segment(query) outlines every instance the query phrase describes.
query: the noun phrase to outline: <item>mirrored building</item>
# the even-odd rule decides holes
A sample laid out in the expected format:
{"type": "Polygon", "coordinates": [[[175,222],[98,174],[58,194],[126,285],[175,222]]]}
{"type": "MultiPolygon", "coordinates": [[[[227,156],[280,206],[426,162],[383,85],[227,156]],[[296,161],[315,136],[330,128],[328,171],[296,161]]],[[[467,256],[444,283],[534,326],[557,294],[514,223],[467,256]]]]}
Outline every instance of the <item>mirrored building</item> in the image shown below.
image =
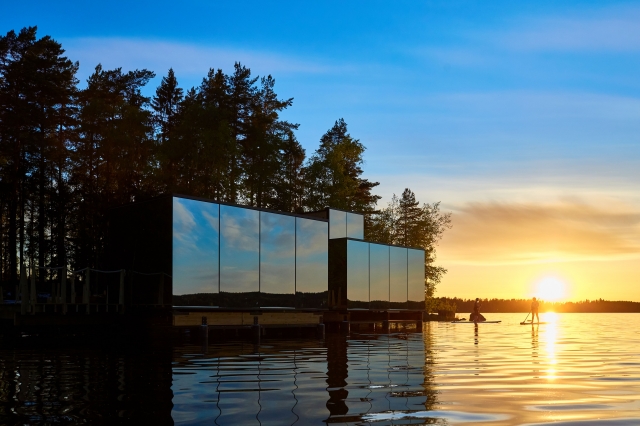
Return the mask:
{"type": "MultiPolygon", "coordinates": [[[[297,214],[254,208],[177,195],[162,197],[114,209],[110,217],[109,263],[111,267],[135,272],[131,288],[172,295],[163,299],[168,306],[204,306],[223,309],[250,309],[273,308],[296,309],[407,309],[422,310],[424,306],[424,250],[378,244],[364,241],[364,215],[329,208],[321,211],[297,214]],[[141,285],[155,274],[163,275],[162,288],[141,285]]],[[[149,295],[149,299],[157,300],[156,294],[149,295]]]]}

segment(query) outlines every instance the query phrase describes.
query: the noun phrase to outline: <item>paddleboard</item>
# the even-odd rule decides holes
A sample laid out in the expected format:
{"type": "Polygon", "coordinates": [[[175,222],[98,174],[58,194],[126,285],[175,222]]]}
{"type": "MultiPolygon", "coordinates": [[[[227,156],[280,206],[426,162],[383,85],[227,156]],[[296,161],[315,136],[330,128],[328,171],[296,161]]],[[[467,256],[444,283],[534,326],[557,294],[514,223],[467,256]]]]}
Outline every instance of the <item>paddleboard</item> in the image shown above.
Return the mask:
{"type": "MultiPolygon", "coordinates": [[[[465,323],[474,324],[474,322],[472,321],[452,321],[451,323],[457,324],[461,323],[465,323]]],[[[476,324],[497,323],[501,323],[501,321],[481,321],[476,324]]]]}
{"type": "Polygon", "coordinates": [[[533,323],[529,322],[521,322],[520,325],[534,325],[543,324],[547,324],[547,322],[538,322],[540,323],[536,322],[533,323]]]}

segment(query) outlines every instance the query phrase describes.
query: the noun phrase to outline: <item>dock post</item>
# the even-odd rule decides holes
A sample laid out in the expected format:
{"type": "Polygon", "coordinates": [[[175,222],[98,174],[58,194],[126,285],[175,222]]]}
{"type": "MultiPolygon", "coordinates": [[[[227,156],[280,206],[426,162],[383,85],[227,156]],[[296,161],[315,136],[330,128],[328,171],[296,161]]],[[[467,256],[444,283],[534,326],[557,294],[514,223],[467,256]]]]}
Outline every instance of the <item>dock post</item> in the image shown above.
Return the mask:
{"type": "Polygon", "coordinates": [[[325,339],[325,325],[322,323],[321,323],[317,325],[317,332],[318,338],[323,339],[325,339]]]}
{"type": "Polygon", "coordinates": [[[350,322],[348,321],[342,321],[340,328],[343,333],[348,334],[350,333],[350,322]]]}
{"type": "Polygon", "coordinates": [[[207,317],[202,315],[201,319],[201,323],[202,345],[202,351],[204,354],[208,353],[208,344],[209,346],[208,337],[209,337],[208,328],[207,317]]]}
{"type": "Polygon", "coordinates": [[[86,269],[85,277],[85,281],[83,287],[83,303],[86,304],[86,313],[89,314],[90,308],[89,304],[90,302],[90,269],[88,266],[86,269]]]}
{"type": "Polygon", "coordinates": [[[36,281],[35,280],[35,269],[32,265],[31,268],[31,278],[30,295],[29,293],[30,299],[30,311],[33,316],[35,313],[35,305],[37,301],[36,281]]]}
{"type": "Polygon", "coordinates": [[[71,276],[70,276],[71,296],[71,303],[75,305],[76,305],[76,312],[77,310],[77,298],[75,284],[75,272],[72,272],[71,276]]]}
{"type": "Polygon", "coordinates": [[[119,297],[119,305],[120,313],[123,314],[124,312],[124,293],[125,285],[124,287],[125,279],[125,271],[124,269],[120,271],[120,276],[119,297]]]}
{"type": "Polygon", "coordinates": [[[28,293],[28,289],[26,273],[24,265],[21,261],[20,274],[20,289],[21,311],[21,315],[25,315],[27,312],[29,298],[28,293]]]}
{"type": "Polygon", "coordinates": [[[67,290],[66,286],[67,270],[66,266],[62,268],[61,283],[61,301],[63,305],[63,314],[67,314],[67,290]]]}
{"type": "Polygon", "coordinates": [[[158,304],[162,306],[164,305],[164,273],[160,273],[159,291],[158,294],[158,304]]]}
{"type": "Polygon", "coordinates": [[[258,317],[254,315],[253,324],[251,328],[252,334],[252,339],[254,344],[258,345],[260,344],[261,334],[261,328],[259,324],[258,323],[258,317]]]}

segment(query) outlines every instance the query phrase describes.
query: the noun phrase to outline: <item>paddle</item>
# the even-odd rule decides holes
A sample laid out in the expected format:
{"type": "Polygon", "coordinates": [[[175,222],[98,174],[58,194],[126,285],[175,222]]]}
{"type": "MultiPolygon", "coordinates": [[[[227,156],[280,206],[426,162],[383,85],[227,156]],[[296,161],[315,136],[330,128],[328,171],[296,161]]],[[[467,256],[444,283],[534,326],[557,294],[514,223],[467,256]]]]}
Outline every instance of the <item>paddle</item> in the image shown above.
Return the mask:
{"type": "Polygon", "coordinates": [[[528,313],[524,321],[522,322],[521,323],[521,324],[525,324],[527,320],[529,315],[531,314],[529,313],[528,313]]]}

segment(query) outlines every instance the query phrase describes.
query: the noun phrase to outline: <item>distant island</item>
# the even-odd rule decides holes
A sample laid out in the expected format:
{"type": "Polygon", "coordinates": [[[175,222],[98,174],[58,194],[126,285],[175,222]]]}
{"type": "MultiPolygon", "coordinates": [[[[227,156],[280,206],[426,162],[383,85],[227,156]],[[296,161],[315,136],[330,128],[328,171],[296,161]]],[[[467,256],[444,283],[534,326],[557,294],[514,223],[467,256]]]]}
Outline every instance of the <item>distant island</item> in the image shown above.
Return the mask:
{"type": "MultiPolygon", "coordinates": [[[[600,299],[595,300],[587,300],[575,302],[547,302],[541,299],[540,312],[575,313],[640,313],[640,302],[624,301],[611,301],[600,299]]],[[[483,299],[481,312],[506,313],[526,313],[530,311],[531,299],[483,299]]],[[[462,314],[472,312],[473,308],[474,299],[463,299],[442,297],[435,300],[438,305],[451,307],[455,306],[455,312],[462,314]]]]}

